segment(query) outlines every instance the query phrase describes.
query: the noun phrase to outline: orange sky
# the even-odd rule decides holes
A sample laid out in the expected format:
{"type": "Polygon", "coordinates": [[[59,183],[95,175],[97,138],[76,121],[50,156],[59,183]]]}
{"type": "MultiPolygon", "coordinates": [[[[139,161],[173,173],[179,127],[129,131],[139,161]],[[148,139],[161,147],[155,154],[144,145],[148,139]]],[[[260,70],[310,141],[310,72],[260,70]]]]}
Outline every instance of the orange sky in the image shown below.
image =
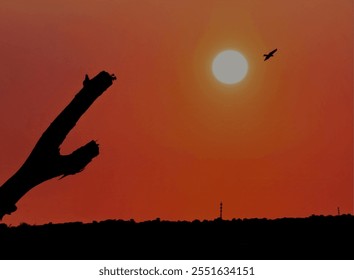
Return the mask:
{"type": "Polygon", "coordinates": [[[254,1],[208,0],[143,0],[86,0],[36,1],[12,0],[0,4],[0,129],[2,133],[0,149],[0,184],[6,181],[22,164],[45,129],[81,88],[85,73],[94,76],[102,70],[117,74],[118,80],[100,97],[80,120],[63,145],[61,153],[68,153],[92,139],[98,139],[100,153],[82,173],[60,180],[54,179],[37,186],[18,202],[17,211],[2,220],[7,224],[105,220],[110,219],[133,219],[140,221],[158,218],[176,220],[213,219],[217,217],[220,200],[224,202],[224,218],[251,218],[302,217],[314,214],[335,215],[339,206],[342,213],[353,213],[353,2],[349,0],[254,1]],[[211,63],[216,54],[224,49],[234,49],[243,53],[249,64],[248,76],[241,83],[230,86],[221,85],[211,74],[211,63]],[[276,55],[267,62],[263,62],[263,53],[278,48],[276,55]]]}

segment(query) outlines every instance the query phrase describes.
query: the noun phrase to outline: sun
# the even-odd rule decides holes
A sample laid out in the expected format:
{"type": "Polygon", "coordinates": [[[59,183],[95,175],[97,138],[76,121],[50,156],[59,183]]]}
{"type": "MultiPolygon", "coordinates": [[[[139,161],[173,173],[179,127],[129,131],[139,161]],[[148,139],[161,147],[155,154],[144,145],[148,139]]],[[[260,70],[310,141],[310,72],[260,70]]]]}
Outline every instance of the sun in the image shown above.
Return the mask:
{"type": "Polygon", "coordinates": [[[235,84],[243,80],[247,74],[248,70],[248,63],[246,59],[240,52],[233,50],[226,50],[219,53],[214,59],[212,63],[212,70],[213,74],[218,81],[222,83],[232,85],[230,84],[235,84]]]}

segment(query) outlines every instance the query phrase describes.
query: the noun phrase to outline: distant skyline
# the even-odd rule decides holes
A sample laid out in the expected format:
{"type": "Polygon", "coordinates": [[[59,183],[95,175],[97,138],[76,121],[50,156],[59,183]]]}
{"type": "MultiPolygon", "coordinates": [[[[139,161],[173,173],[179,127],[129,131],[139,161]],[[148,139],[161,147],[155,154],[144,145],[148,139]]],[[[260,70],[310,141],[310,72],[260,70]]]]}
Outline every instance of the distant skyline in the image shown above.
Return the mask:
{"type": "Polygon", "coordinates": [[[304,217],[312,215],[336,215],[339,207],[342,214],[353,212],[353,0],[249,1],[206,0],[180,1],[146,0],[98,1],[94,0],[56,1],[34,1],[14,0],[2,3],[0,13],[0,132],[0,186],[22,165],[43,132],[80,89],[86,73],[92,77],[105,70],[116,75],[118,79],[107,92],[98,99],[79,121],[62,146],[62,154],[69,153],[94,138],[100,146],[100,153],[82,173],[59,180],[54,179],[37,186],[17,204],[18,210],[9,216],[5,216],[2,222],[13,225],[23,222],[35,224],[116,219],[143,221],[159,218],[165,220],[218,219],[222,200],[224,219],[252,218],[304,217]],[[227,85],[220,83],[213,75],[211,65],[217,54],[229,49],[241,52],[248,62],[248,74],[237,84],[227,85]],[[265,62],[263,55],[277,48],[275,56],[265,62]]]}

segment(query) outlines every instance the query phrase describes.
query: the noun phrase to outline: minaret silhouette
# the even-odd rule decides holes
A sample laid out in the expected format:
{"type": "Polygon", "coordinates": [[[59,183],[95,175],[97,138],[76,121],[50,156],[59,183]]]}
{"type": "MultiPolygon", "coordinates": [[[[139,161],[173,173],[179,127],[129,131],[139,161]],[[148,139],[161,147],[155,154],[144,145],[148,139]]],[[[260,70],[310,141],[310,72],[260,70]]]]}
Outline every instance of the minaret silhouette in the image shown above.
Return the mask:
{"type": "Polygon", "coordinates": [[[222,221],[222,209],[223,205],[221,201],[220,206],[220,217],[219,217],[222,221]]]}

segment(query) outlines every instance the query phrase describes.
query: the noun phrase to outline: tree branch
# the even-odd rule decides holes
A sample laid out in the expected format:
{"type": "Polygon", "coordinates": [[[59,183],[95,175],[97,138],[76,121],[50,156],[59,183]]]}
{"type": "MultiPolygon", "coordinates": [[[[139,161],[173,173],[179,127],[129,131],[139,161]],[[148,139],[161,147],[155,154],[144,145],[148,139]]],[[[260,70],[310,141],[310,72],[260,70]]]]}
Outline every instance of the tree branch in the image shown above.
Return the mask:
{"type": "Polygon", "coordinates": [[[0,187],[0,221],[5,214],[10,214],[17,209],[16,204],[24,195],[34,187],[43,182],[59,176],[63,177],[81,172],[89,163],[95,157],[99,154],[99,148],[96,142],[92,141],[79,148],[69,155],[60,155],[60,147],[67,135],[74,127],[80,118],[100,95],[113,84],[116,77],[104,71],[102,71],[90,81],[86,75],[83,88],[80,91],[68,105],[56,118],[49,126],[40,138],[29,156],[19,170],[0,187]]]}

